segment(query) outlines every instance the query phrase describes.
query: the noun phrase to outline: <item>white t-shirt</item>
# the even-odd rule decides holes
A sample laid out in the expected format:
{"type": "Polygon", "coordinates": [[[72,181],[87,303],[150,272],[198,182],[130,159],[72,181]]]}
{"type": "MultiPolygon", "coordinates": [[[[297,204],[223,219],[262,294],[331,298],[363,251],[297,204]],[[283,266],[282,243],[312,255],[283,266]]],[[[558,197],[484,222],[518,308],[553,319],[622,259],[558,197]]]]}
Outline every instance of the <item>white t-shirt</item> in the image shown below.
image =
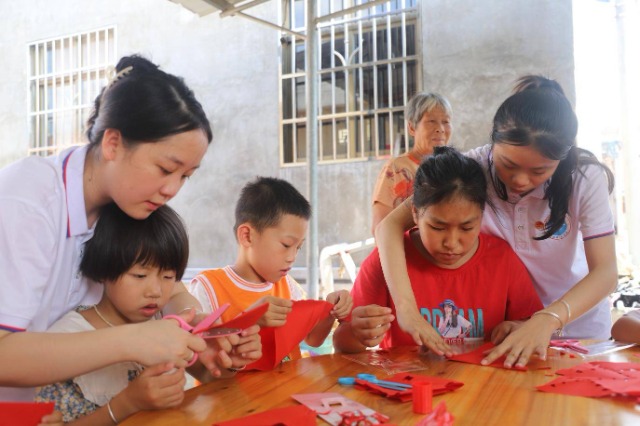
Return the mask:
{"type": "MultiPolygon", "coordinates": [[[[88,229],[83,192],[83,172],[87,146],[72,148],[52,157],[27,157],[0,170],[0,267],[0,329],[12,331],[45,331],[57,320],[77,306],[97,303],[102,293],[102,286],[84,279],[79,272],[79,266],[85,242],[93,236],[93,229],[88,229]]],[[[0,400],[32,400],[33,388],[0,388],[0,400]]]]}
{"type": "MultiPolygon", "coordinates": [[[[487,145],[469,151],[466,155],[478,161],[482,165],[488,180],[488,196],[494,206],[485,206],[481,231],[501,238],[507,241],[523,262],[531,275],[537,292],[545,306],[552,304],[589,273],[582,241],[613,234],[614,230],[613,216],[610,207],[607,180],[603,170],[598,165],[589,165],[574,174],[572,193],[564,226],[548,239],[539,241],[532,238],[541,236],[550,214],[548,200],[544,199],[545,184],[540,186],[524,197],[514,194],[508,194],[508,200],[504,201],[497,196],[491,180],[488,161],[491,154],[491,146],[487,145]]],[[[604,339],[610,338],[611,320],[609,301],[605,298],[586,313],[566,326],[564,330],[566,337],[604,339]]]]}

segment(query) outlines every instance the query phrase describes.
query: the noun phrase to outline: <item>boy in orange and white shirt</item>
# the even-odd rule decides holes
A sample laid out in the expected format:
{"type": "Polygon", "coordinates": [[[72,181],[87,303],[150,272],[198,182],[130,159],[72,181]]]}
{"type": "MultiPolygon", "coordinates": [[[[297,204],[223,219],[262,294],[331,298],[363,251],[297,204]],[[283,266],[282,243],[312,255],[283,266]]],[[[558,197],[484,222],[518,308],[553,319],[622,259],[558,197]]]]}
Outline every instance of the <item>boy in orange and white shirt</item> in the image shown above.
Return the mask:
{"type": "MultiPolygon", "coordinates": [[[[228,302],[231,306],[222,314],[221,321],[226,322],[249,308],[268,302],[269,309],[257,323],[262,327],[276,327],[283,326],[293,305],[292,301],[305,299],[304,292],[295,280],[288,274],[305,239],[311,208],[307,200],[288,182],[275,178],[260,177],[243,188],[235,210],[236,219],[234,228],[238,245],[237,258],[235,264],[222,268],[203,271],[194,278],[188,287],[190,292],[199,300],[205,310],[209,312],[228,302]]],[[[329,315],[318,323],[304,339],[307,344],[316,347],[321,345],[331,330],[335,320],[347,317],[352,307],[352,300],[349,292],[342,290],[327,294],[326,301],[335,305],[329,315]]],[[[299,348],[295,348],[288,356],[292,359],[300,358],[299,348]]]]}

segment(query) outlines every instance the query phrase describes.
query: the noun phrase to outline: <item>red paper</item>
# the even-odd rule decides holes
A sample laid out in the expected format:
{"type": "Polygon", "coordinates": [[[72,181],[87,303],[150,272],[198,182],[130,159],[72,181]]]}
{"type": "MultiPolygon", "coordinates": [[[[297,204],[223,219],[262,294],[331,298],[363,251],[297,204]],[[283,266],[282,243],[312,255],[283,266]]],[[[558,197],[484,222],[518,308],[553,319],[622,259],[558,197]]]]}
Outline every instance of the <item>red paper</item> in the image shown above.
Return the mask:
{"type": "Polygon", "coordinates": [[[430,414],[421,420],[416,426],[452,426],[454,419],[453,415],[447,410],[446,405],[444,401],[441,401],[438,405],[434,411],[430,414]]]}
{"type": "MultiPolygon", "coordinates": [[[[263,371],[272,369],[280,363],[284,357],[300,344],[318,322],[328,316],[334,305],[325,301],[309,300],[293,301],[292,311],[287,315],[287,319],[285,325],[278,327],[265,327],[261,328],[260,332],[262,347],[262,357],[258,360],[248,365],[247,369],[261,370],[263,371]]],[[[229,328],[229,323],[225,324],[229,328]]]]}
{"type": "Polygon", "coordinates": [[[213,330],[219,328],[228,328],[245,329],[257,323],[257,322],[268,309],[269,305],[266,303],[258,306],[252,309],[242,313],[236,317],[222,324],[218,324],[201,331],[213,330]]]}
{"type": "Polygon", "coordinates": [[[17,425],[24,426],[35,426],[39,424],[43,416],[53,413],[54,409],[54,403],[12,402],[0,402],[0,426],[13,426],[17,425]]]}
{"type": "MultiPolygon", "coordinates": [[[[485,352],[490,350],[496,346],[492,343],[488,342],[474,350],[466,353],[453,355],[449,359],[453,361],[456,361],[474,364],[478,365],[482,365],[481,362],[486,356],[485,352]]],[[[527,367],[522,367],[514,366],[510,368],[504,367],[504,363],[506,356],[503,356],[498,359],[488,366],[507,369],[510,370],[523,371],[527,371],[527,367]]]]}
{"type": "Polygon", "coordinates": [[[213,426],[245,426],[249,425],[256,426],[316,426],[316,413],[312,410],[303,405],[297,405],[297,406],[274,409],[255,414],[232,420],[214,423],[213,426]]]}
{"type": "MultiPolygon", "coordinates": [[[[405,373],[399,373],[384,380],[386,380],[409,384],[416,382],[429,382],[432,386],[432,391],[434,396],[453,391],[463,386],[462,382],[443,378],[420,375],[416,375],[405,373]]],[[[412,389],[400,390],[396,390],[385,388],[364,380],[356,379],[355,384],[355,389],[363,390],[392,399],[396,399],[402,402],[411,401],[413,396],[412,389]]]]}
{"type": "Polygon", "coordinates": [[[563,376],[545,384],[537,387],[537,389],[544,392],[557,393],[569,395],[589,397],[623,396],[633,398],[640,396],[640,363],[590,362],[578,365],[574,367],[557,371],[556,373],[563,376]]]}

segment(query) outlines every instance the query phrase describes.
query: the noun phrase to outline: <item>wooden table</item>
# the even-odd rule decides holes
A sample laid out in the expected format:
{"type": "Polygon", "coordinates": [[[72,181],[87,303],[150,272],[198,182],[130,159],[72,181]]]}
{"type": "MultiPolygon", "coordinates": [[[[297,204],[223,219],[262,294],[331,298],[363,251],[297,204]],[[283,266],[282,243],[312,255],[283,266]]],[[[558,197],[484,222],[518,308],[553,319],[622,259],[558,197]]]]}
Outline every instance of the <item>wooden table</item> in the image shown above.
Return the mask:
{"type": "MultiPolygon", "coordinates": [[[[640,411],[635,409],[635,404],[627,400],[611,398],[588,398],[538,392],[534,387],[554,379],[555,370],[595,360],[640,362],[640,348],[636,347],[621,352],[586,359],[564,355],[555,350],[549,350],[548,361],[533,360],[528,372],[521,372],[489,367],[484,367],[445,360],[431,354],[419,354],[416,348],[397,348],[383,355],[394,360],[419,360],[426,368],[413,373],[448,378],[464,382],[464,386],[453,392],[434,397],[433,406],[444,400],[448,409],[455,417],[454,425],[607,425],[640,424],[640,411]],[[552,369],[538,369],[547,365],[552,369]]],[[[297,405],[290,395],[300,393],[337,392],[390,416],[392,424],[413,425],[425,416],[413,414],[411,401],[403,403],[337,384],[337,378],[365,372],[384,377],[384,371],[379,368],[361,365],[346,359],[340,353],[309,358],[286,363],[269,372],[243,372],[233,379],[221,380],[188,390],[183,405],[175,409],[141,412],[125,421],[122,425],[211,425],[216,421],[233,419],[274,408],[297,405]]],[[[318,424],[325,424],[318,417],[318,424]]]]}

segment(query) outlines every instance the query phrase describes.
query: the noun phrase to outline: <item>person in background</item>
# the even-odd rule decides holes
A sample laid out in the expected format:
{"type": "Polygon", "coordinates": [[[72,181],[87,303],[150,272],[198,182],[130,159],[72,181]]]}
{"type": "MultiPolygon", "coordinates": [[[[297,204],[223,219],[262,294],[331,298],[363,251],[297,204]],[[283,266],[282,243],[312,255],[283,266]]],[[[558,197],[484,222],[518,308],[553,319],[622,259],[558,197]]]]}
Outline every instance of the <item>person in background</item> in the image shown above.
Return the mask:
{"type": "Polygon", "coordinates": [[[414,141],[413,148],[408,152],[390,160],[384,165],[378,177],[372,198],[372,222],[371,231],[374,235],[376,226],[391,210],[400,204],[411,195],[413,188],[413,180],[417,169],[422,160],[433,152],[434,147],[448,144],[452,133],[452,126],[451,122],[452,110],[449,101],[440,94],[421,92],[413,96],[406,107],[406,112],[409,135],[413,137],[414,141]]]}
{"type": "MultiPolygon", "coordinates": [[[[115,76],[96,98],[86,129],[88,145],[73,147],[51,157],[27,157],[0,170],[0,329],[0,387],[0,400],[33,400],[35,386],[61,381],[119,362],[133,361],[146,365],[173,363],[177,368],[185,367],[187,355],[201,351],[200,359],[214,372],[218,367],[204,340],[181,329],[175,321],[152,321],[80,333],[42,333],[67,312],[80,305],[91,305],[99,302],[103,287],[78,273],[85,243],[91,239],[102,208],[112,202],[133,219],[145,219],[175,196],[185,182],[198,168],[212,138],[210,125],[201,105],[181,78],[164,72],[148,60],[139,56],[126,56],[117,63],[115,76]]],[[[199,306],[182,284],[174,287],[164,311],[176,313],[189,306],[199,306]]]]}
{"type": "MultiPolygon", "coordinates": [[[[236,262],[223,268],[203,271],[192,280],[189,289],[201,303],[205,311],[211,311],[228,302],[231,306],[221,316],[224,323],[250,308],[266,303],[270,304],[268,310],[257,323],[262,327],[279,327],[284,326],[294,301],[305,299],[304,292],[289,273],[305,239],[311,211],[308,201],[289,183],[281,179],[266,177],[260,177],[245,185],[236,204],[234,229],[238,245],[236,262]]],[[[329,334],[336,319],[343,319],[351,312],[352,300],[346,289],[327,294],[326,301],[335,305],[329,315],[318,323],[305,338],[305,343],[318,348],[329,334]]],[[[299,348],[295,346],[288,356],[289,360],[301,357],[299,348]]]]}
{"type": "Polygon", "coordinates": [[[615,340],[632,343],[640,343],[640,309],[635,309],[630,311],[618,319],[613,325],[611,332],[612,336],[615,340]]]}
{"type": "MultiPolygon", "coordinates": [[[[448,341],[471,338],[499,343],[542,306],[525,267],[505,241],[480,232],[487,196],[487,183],[481,166],[474,160],[463,155],[451,147],[435,147],[434,154],[423,161],[415,176],[412,215],[416,227],[404,234],[405,260],[417,309],[425,322],[438,329],[439,335],[448,341]]],[[[412,336],[402,330],[395,319],[399,313],[393,304],[381,266],[378,252],[375,248],[362,264],[352,291],[354,306],[350,320],[342,321],[334,334],[334,345],[337,350],[345,352],[358,352],[379,344],[383,348],[416,344],[412,336]]]]}
{"type": "MultiPolygon", "coordinates": [[[[493,208],[484,210],[482,232],[505,239],[524,263],[532,277],[537,292],[545,306],[489,353],[482,362],[487,365],[506,354],[505,367],[526,365],[535,353],[544,360],[551,335],[565,333],[567,337],[605,339],[610,337],[611,319],[608,295],[616,288],[617,282],[613,216],[609,206],[609,194],[613,188],[613,175],[592,153],[576,146],[577,118],[559,83],[540,76],[525,76],[518,81],[514,94],[504,101],[495,114],[490,144],[475,149],[465,154],[480,162],[489,183],[488,198],[493,208]]],[[[376,237],[383,270],[398,313],[399,325],[415,339],[441,354],[450,355],[452,350],[418,312],[403,260],[402,230],[411,225],[411,214],[408,205],[393,211],[377,228],[376,237]]]]}

